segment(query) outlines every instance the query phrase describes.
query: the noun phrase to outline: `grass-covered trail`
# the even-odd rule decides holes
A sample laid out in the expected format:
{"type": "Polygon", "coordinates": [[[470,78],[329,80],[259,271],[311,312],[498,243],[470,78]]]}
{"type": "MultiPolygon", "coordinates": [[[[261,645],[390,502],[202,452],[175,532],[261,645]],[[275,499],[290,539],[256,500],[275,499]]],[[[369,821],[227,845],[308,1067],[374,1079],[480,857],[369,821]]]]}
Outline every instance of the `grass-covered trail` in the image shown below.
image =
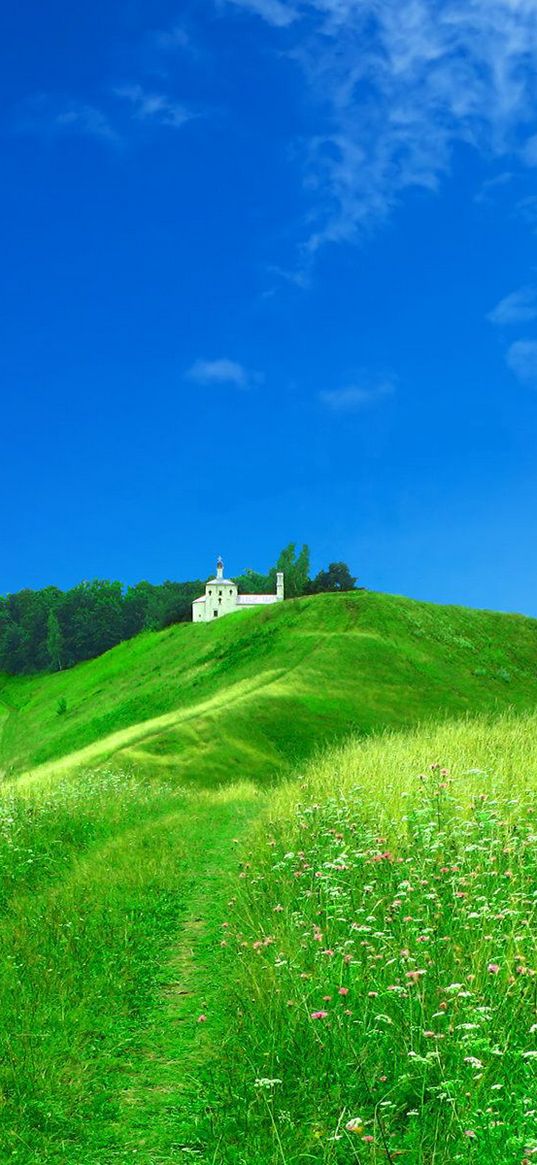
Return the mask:
{"type": "Polygon", "coordinates": [[[106,1162],[154,1165],[186,1160],[218,1161],[218,1127],[211,1115],[213,1056],[230,1024],[221,941],[230,883],[234,884],[245,828],[262,806],[260,795],[250,786],[235,786],[220,792],[191,794],[161,786],[143,787],[137,779],[123,774],[87,775],[2,808],[4,916],[0,931],[2,949],[0,1159],[35,1165],[102,1165],[106,1162]]]}
{"type": "Polygon", "coordinates": [[[176,937],[162,966],[162,981],[145,1023],[136,1034],[128,1077],[122,1084],[116,1127],[104,1130],[109,1148],[107,1159],[120,1162],[133,1160],[144,1165],[191,1159],[213,1162],[219,1161],[220,1137],[214,1079],[223,1067],[219,1059],[222,1037],[226,1037],[237,1001],[227,995],[222,947],[226,931],[221,924],[229,912],[227,902],[235,877],[245,826],[259,807],[259,801],[245,789],[216,797],[204,796],[195,800],[188,824],[188,848],[191,862],[198,874],[176,937]]]}

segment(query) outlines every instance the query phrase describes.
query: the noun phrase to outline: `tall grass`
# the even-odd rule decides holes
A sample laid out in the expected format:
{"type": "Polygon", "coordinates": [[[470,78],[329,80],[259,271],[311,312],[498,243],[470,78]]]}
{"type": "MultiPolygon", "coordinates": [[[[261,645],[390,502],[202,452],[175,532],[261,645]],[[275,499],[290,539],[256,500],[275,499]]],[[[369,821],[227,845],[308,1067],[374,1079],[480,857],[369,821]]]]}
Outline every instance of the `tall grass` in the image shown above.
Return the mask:
{"type": "Polygon", "coordinates": [[[135,1160],[143,1165],[166,1161],[175,1141],[191,1146],[206,1137],[201,1044],[208,1060],[211,1035],[197,1026],[198,1014],[208,1003],[213,980],[209,951],[206,976],[197,984],[195,967],[177,962],[182,930],[196,921],[196,941],[213,946],[214,912],[220,917],[231,834],[256,810],[255,790],[234,786],[219,794],[192,794],[159,780],[148,782],[129,772],[106,770],[83,773],[53,785],[6,791],[0,805],[0,1158],[26,1165],[98,1165],[135,1160]],[[197,1082],[188,1082],[194,1061],[200,1062],[197,1082]]]}
{"type": "Polygon", "coordinates": [[[347,1162],[446,1165],[462,1162],[520,1165],[537,1157],[537,850],[537,717],[470,720],[331,750],[309,768],[299,783],[281,788],[256,833],[224,925],[230,974],[237,980],[237,1027],[229,1036],[227,1051],[234,1070],[221,1084],[227,1110],[225,1161],[247,1163],[347,1162]]]}

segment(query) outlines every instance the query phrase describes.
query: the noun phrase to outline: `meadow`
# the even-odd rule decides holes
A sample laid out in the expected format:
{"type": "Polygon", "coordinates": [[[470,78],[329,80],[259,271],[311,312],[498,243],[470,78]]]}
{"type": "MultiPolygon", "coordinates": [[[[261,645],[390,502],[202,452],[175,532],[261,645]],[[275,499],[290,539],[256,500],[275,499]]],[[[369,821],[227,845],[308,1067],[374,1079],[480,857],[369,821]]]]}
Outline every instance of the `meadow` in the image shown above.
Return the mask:
{"type": "Polygon", "coordinates": [[[508,1165],[528,1165],[537,1155],[537,716],[470,720],[329,750],[295,785],[282,787],[260,823],[222,926],[230,962],[229,978],[237,985],[237,1020],[226,1051],[234,1067],[228,1099],[227,1162],[410,1162],[421,1165],[474,1161],[508,1165]]]}
{"type": "Polygon", "coordinates": [[[536,771],[537,624],[530,619],[432,606],[385,596],[318,596],[227,619],[217,627],[177,627],[132,641],[66,674],[0,681],[2,790],[0,813],[0,1159],[27,1165],[159,1165],[191,1159],[223,1165],[273,1165],[348,1161],[446,1165],[461,1161],[527,1165],[537,1156],[536,771]]]}

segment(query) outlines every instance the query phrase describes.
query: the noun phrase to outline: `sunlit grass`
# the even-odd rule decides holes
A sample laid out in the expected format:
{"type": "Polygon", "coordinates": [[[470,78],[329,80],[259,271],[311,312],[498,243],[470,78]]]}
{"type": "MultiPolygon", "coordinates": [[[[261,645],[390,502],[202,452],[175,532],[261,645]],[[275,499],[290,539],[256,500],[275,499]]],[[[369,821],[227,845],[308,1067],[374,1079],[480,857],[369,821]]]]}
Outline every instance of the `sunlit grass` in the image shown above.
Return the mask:
{"type": "Polygon", "coordinates": [[[216,1032],[210,994],[219,987],[211,963],[225,887],[225,872],[236,851],[232,838],[256,810],[259,797],[252,785],[230,786],[220,793],[196,794],[126,772],[106,770],[97,773],[85,772],[45,789],[7,793],[0,806],[0,1159],[35,1164],[98,1165],[105,1161],[129,1161],[136,1150],[136,1161],[152,1165],[181,1133],[187,1144],[208,1138],[202,1086],[216,1032]],[[198,982],[195,967],[176,962],[183,928],[195,924],[195,939],[206,951],[204,970],[198,982]],[[196,1085],[184,1077],[184,1056],[201,1064],[196,1085]],[[197,1019],[203,1005],[211,1014],[212,1025],[207,1033],[198,1030],[197,1019]],[[185,1108],[179,1119],[177,1104],[185,1108]]]}
{"type": "Polygon", "coordinates": [[[230,964],[239,981],[238,1034],[229,1040],[235,1071],[228,1124],[229,1161],[411,1162],[420,1165],[473,1161],[518,1165],[537,1156],[536,1087],[537,1041],[537,823],[537,718],[483,719],[330,750],[295,785],[281,788],[259,828],[225,927],[230,964]],[[243,1143],[233,1141],[242,1119],[243,1143]]]}

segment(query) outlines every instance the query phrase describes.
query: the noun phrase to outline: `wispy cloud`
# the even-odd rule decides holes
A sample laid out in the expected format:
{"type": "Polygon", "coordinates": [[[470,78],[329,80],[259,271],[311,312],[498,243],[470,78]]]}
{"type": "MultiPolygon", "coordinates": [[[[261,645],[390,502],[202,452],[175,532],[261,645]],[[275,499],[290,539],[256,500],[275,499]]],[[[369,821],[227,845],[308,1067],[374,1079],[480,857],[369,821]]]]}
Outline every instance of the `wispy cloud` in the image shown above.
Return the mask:
{"type": "Polygon", "coordinates": [[[39,94],[31,96],[15,110],[12,124],[14,132],[35,135],[46,139],[64,136],[90,137],[111,145],[122,145],[132,139],[135,123],[179,129],[196,115],[184,105],[163,92],[148,91],[138,84],[118,86],[104,94],[100,103],[84,102],[73,98],[39,94]]]}
{"type": "Polygon", "coordinates": [[[518,340],[511,345],[506,356],[507,365],[516,377],[526,386],[537,389],[537,341],[529,340],[518,340]]]}
{"type": "Polygon", "coordinates": [[[153,42],[157,48],[166,51],[171,51],[187,49],[191,46],[191,40],[189,35],[183,27],[177,25],[167,30],[160,30],[153,34],[153,42]]]}
{"type": "Polygon", "coordinates": [[[515,206],[515,214],[531,227],[534,232],[537,231],[537,195],[529,195],[519,200],[515,206]]]}
{"type": "Polygon", "coordinates": [[[247,389],[261,384],[264,378],[261,373],[248,369],[238,362],[226,357],[221,357],[216,359],[197,359],[186,373],[188,379],[200,385],[206,386],[226,385],[241,389],[247,389]]]}
{"type": "Polygon", "coordinates": [[[299,16],[298,8],[287,0],[228,0],[228,2],[258,15],[275,27],[286,27],[293,23],[299,16]]]}
{"type": "Polygon", "coordinates": [[[500,301],[487,317],[491,323],[502,326],[507,325],[529,322],[537,318],[537,288],[529,284],[508,295],[500,301]]]}
{"type": "Polygon", "coordinates": [[[21,105],[15,114],[13,125],[15,132],[24,133],[46,137],[52,137],[72,135],[91,137],[107,143],[116,144],[121,138],[106,113],[95,105],[67,98],[54,98],[46,94],[39,94],[33,96],[21,105]]]}
{"type": "Polygon", "coordinates": [[[114,91],[115,96],[128,102],[131,107],[133,117],[141,121],[153,121],[165,126],[179,128],[193,117],[192,112],[183,104],[174,100],[165,94],[147,91],[139,84],[117,86],[114,91]]]}
{"type": "Polygon", "coordinates": [[[387,217],[405,194],[416,189],[435,192],[449,171],[454,150],[461,142],[482,152],[489,159],[514,158],[533,165],[537,147],[527,128],[533,121],[537,43],[537,0],[380,0],[299,0],[289,5],[271,0],[234,0],[262,16],[272,24],[291,25],[296,22],[297,34],[291,55],[302,70],[324,129],[308,144],[306,164],[316,221],[305,242],[305,258],[329,242],[351,241],[387,217]]]}
{"type": "Polygon", "coordinates": [[[480,204],[492,203],[494,200],[494,196],[499,190],[504,189],[512,182],[513,176],[512,172],[508,171],[504,171],[498,175],[484,181],[474,197],[474,202],[480,204]]]}
{"type": "Polygon", "coordinates": [[[394,394],[396,387],[396,378],[392,376],[379,377],[373,378],[367,374],[362,374],[356,381],[344,387],[334,390],[320,391],[319,396],[321,403],[333,411],[339,413],[356,412],[394,394]]]}

